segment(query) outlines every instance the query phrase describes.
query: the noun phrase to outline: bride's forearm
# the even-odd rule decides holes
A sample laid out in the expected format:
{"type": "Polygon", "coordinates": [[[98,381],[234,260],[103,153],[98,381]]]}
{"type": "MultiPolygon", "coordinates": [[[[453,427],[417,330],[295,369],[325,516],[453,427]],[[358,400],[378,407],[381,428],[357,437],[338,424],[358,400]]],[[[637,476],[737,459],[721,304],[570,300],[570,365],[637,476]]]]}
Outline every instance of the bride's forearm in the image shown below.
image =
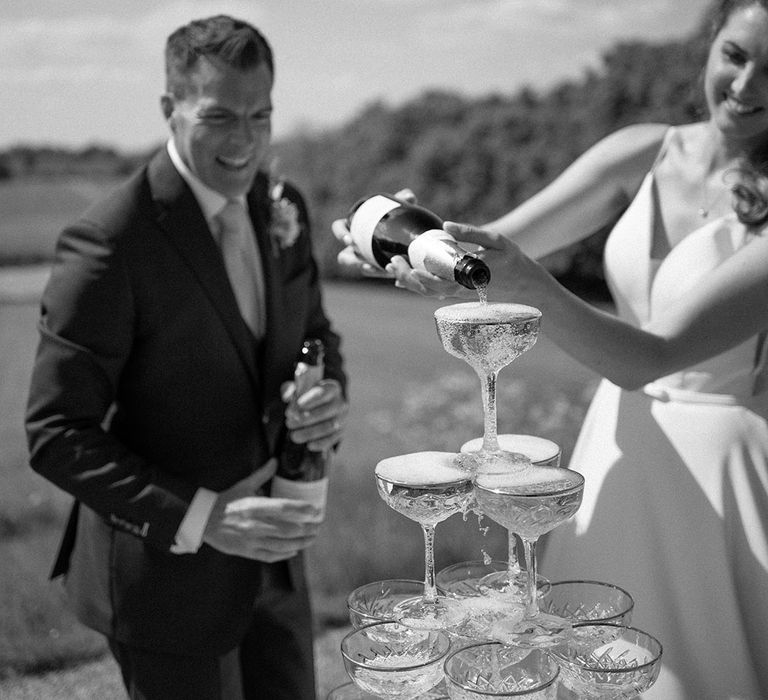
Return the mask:
{"type": "Polygon", "coordinates": [[[542,332],[577,361],[623,388],[632,390],[671,372],[673,368],[668,366],[668,343],[664,338],[628,324],[609,312],[600,309],[584,301],[563,287],[551,275],[545,274],[532,286],[523,299],[514,300],[534,305],[542,311],[542,332]]]}

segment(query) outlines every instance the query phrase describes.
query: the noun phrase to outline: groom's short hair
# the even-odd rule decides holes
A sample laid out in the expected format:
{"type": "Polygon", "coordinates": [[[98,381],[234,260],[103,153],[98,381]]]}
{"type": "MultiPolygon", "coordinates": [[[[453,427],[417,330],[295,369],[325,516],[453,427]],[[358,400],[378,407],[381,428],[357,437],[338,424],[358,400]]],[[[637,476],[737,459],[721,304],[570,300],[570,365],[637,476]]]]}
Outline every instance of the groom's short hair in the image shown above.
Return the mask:
{"type": "Polygon", "coordinates": [[[202,57],[207,56],[216,58],[233,67],[243,70],[254,68],[265,63],[274,79],[274,64],[272,50],[266,39],[255,27],[244,21],[233,18],[227,15],[217,15],[207,18],[195,20],[175,30],[168,38],[165,50],[166,90],[179,98],[183,97],[186,84],[186,78],[202,57]]]}

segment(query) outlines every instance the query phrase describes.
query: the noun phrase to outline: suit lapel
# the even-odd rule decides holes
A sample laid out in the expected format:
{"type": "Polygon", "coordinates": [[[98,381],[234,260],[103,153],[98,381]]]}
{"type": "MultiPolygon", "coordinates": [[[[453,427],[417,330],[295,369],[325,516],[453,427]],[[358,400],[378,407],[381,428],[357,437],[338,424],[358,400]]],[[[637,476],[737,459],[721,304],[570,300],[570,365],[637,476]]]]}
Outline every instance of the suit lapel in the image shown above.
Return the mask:
{"type": "Polygon", "coordinates": [[[188,265],[222,320],[227,332],[246,368],[255,390],[259,389],[258,367],[256,362],[257,344],[241,316],[218,248],[209,230],[202,212],[194,196],[174,167],[166,151],[162,150],[149,164],[149,182],[157,208],[157,222],[182,259],[188,265]]]}
{"type": "Polygon", "coordinates": [[[265,336],[261,344],[258,357],[260,376],[263,382],[263,396],[265,415],[272,417],[264,426],[270,449],[275,450],[283,432],[283,415],[285,408],[280,392],[280,382],[288,378],[281,373],[280,367],[288,351],[283,331],[286,321],[282,263],[282,258],[274,253],[269,231],[271,209],[268,194],[268,182],[266,176],[259,174],[248,197],[249,210],[262,262],[265,292],[265,309],[266,313],[265,336]]]}
{"type": "Polygon", "coordinates": [[[266,331],[260,355],[261,373],[266,385],[266,395],[271,396],[273,392],[279,393],[279,387],[270,386],[270,378],[277,375],[272,370],[274,366],[274,360],[280,352],[279,342],[281,337],[280,326],[285,320],[280,256],[274,254],[269,233],[270,216],[269,201],[267,192],[268,184],[266,177],[260,174],[256,179],[254,186],[248,198],[249,209],[261,257],[264,276],[265,293],[266,331]]]}

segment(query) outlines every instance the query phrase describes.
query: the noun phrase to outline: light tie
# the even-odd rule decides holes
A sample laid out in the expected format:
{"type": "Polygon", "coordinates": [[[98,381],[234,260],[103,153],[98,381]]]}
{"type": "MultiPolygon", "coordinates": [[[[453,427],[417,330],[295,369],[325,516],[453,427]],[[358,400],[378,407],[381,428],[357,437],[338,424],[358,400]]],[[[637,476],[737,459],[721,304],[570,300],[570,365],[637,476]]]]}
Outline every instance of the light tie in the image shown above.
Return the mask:
{"type": "Polygon", "coordinates": [[[219,243],[228,276],[242,316],[257,338],[263,337],[264,331],[264,286],[260,255],[257,247],[251,222],[244,204],[237,200],[229,200],[215,217],[219,227],[218,233],[219,243]]]}

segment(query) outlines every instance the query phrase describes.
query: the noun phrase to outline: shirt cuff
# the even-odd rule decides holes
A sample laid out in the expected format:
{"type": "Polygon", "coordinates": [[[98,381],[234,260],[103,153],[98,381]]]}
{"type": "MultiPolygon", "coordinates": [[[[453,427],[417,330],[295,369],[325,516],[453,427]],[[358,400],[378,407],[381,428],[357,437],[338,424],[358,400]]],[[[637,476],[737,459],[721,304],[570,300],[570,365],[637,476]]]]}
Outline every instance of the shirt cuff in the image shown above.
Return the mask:
{"type": "Polygon", "coordinates": [[[203,488],[198,488],[182,521],[176,534],[175,541],[169,551],[174,554],[184,554],[197,552],[201,545],[205,527],[218,495],[213,491],[203,488]]]}

